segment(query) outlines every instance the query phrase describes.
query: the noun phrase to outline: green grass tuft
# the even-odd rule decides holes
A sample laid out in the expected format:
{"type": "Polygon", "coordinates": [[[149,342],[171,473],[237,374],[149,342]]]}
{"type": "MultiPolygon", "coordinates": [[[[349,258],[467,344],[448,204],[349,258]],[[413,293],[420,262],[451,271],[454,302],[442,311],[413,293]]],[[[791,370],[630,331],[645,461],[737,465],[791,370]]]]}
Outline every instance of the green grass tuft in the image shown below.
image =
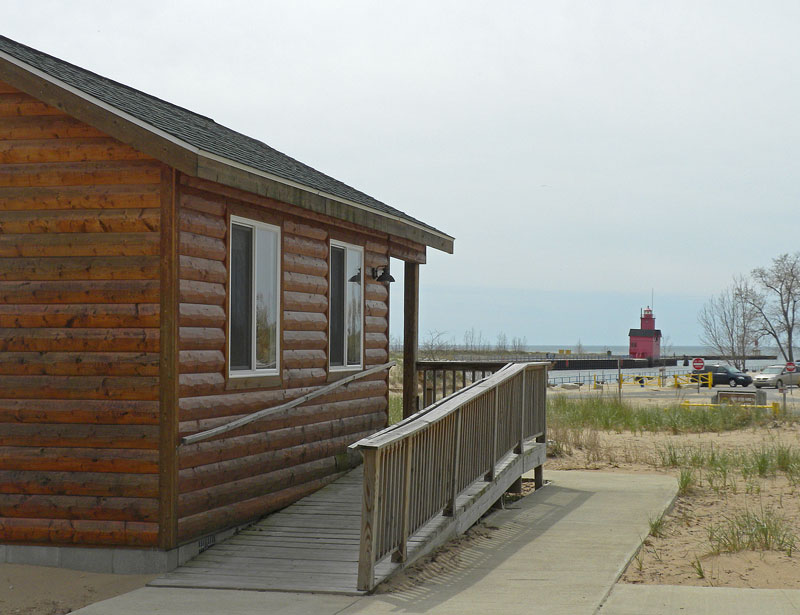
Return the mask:
{"type": "Polygon", "coordinates": [[[696,483],[695,476],[693,469],[688,467],[681,467],[678,479],[678,493],[681,495],[685,495],[693,489],[696,483]]]}
{"type": "Polygon", "coordinates": [[[748,510],[726,519],[722,522],[711,526],[707,531],[712,554],[726,553],[733,553],[745,550],[767,550],[784,551],[790,556],[795,548],[797,540],[796,536],[791,530],[791,525],[787,520],[771,509],[761,510],[759,514],[748,510]]]}

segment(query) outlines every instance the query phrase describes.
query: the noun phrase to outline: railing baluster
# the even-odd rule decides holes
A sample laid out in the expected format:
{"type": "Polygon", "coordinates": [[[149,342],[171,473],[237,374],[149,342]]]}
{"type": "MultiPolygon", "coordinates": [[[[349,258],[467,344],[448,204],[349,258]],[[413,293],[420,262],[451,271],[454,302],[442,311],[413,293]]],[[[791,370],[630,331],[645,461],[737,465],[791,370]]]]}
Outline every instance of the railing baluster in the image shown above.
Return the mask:
{"type": "Polygon", "coordinates": [[[450,484],[450,490],[448,502],[443,512],[444,515],[451,516],[455,514],[456,501],[459,490],[459,473],[461,449],[462,417],[462,408],[456,409],[456,421],[452,459],[452,472],[450,484]]]}
{"type": "Polygon", "coordinates": [[[375,535],[382,530],[377,525],[380,503],[379,492],[380,488],[380,449],[362,449],[364,465],[363,492],[361,523],[361,537],[357,583],[357,588],[361,590],[371,590],[374,582],[374,571],[376,556],[375,535]]]}
{"type": "Polygon", "coordinates": [[[497,459],[498,421],[499,399],[499,386],[495,385],[493,389],[494,395],[494,400],[490,430],[490,443],[491,449],[490,468],[485,477],[486,482],[494,480],[495,476],[496,463],[497,459]]]}
{"type": "Polygon", "coordinates": [[[405,455],[402,474],[402,488],[401,497],[402,501],[401,510],[401,527],[398,547],[393,557],[393,561],[398,562],[406,561],[407,557],[407,547],[410,528],[409,518],[410,512],[412,459],[414,438],[409,438],[404,441],[405,445],[405,455]]]}

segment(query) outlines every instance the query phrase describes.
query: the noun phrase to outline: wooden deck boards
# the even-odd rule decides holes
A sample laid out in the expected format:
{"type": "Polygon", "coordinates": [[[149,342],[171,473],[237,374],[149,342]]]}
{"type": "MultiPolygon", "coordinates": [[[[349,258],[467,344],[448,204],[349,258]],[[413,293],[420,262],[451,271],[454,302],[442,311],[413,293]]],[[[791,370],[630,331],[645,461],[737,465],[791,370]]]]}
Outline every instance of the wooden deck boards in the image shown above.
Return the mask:
{"type": "Polygon", "coordinates": [[[318,592],[361,594],[356,588],[360,535],[362,471],[359,467],[315,493],[277,513],[273,514],[222,543],[213,546],[179,568],[151,582],[151,586],[318,592]]]}

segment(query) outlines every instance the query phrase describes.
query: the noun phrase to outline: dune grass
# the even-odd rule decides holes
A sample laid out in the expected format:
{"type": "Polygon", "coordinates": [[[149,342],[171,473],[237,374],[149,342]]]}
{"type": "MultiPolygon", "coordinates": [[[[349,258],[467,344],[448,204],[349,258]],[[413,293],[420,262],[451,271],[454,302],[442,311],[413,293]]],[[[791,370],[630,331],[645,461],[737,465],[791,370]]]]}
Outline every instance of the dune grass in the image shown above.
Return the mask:
{"type": "Polygon", "coordinates": [[[657,432],[666,431],[674,434],[732,430],[758,424],[764,421],[763,415],[758,411],[734,405],[702,408],[694,407],[684,407],[676,404],[663,407],[637,406],[611,398],[599,398],[576,399],[563,396],[553,396],[548,401],[548,424],[554,426],[563,426],[573,428],[589,428],[607,431],[657,432]]]}
{"type": "Polygon", "coordinates": [[[708,527],[708,537],[712,554],[727,553],[733,553],[746,550],[761,551],[773,550],[786,552],[790,557],[796,548],[797,536],[792,532],[790,522],[774,510],[768,508],[755,512],[748,510],[725,518],[720,522],[708,527]]]}

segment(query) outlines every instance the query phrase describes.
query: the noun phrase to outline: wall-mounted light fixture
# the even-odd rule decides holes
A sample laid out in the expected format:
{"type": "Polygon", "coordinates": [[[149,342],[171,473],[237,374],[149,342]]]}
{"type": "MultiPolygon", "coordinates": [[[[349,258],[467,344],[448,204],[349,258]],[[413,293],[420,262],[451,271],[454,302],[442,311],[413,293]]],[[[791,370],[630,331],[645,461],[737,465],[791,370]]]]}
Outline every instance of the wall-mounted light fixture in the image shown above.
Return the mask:
{"type": "Polygon", "coordinates": [[[396,281],[389,272],[389,266],[385,266],[383,267],[372,267],[372,278],[378,282],[385,283],[391,283],[396,281]]]}

